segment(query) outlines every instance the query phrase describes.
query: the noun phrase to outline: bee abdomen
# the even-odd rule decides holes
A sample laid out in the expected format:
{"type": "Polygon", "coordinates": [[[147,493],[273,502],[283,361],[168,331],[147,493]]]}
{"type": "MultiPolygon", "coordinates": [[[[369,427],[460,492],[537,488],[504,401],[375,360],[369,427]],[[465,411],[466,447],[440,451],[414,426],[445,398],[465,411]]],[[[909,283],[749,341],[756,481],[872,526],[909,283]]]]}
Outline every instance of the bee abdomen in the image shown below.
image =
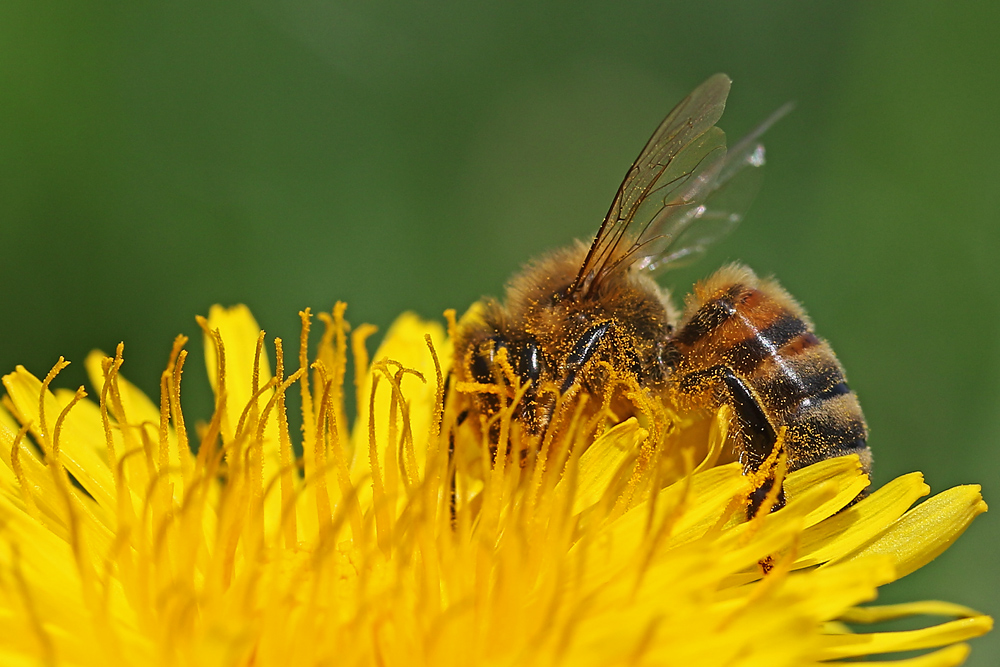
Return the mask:
{"type": "Polygon", "coordinates": [[[724,268],[696,290],[696,302],[689,305],[689,315],[674,341],[684,360],[677,368],[682,393],[701,383],[697,378],[712,374],[725,385],[720,397],[732,404],[742,427],[741,455],[748,469],[756,469],[771,452],[778,432],[785,426],[789,468],[793,470],[817,461],[851,453],[858,454],[867,473],[872,459],[867,444],[867,427],[856,396],[847,383],[842,369],[829,345],[814,334],[812,324],[795,301],[775,283],[758,280],[749,269],[735,266],[724,268]],[[766,419],[766,425],[760,424],[760,415],[766,419]]]}

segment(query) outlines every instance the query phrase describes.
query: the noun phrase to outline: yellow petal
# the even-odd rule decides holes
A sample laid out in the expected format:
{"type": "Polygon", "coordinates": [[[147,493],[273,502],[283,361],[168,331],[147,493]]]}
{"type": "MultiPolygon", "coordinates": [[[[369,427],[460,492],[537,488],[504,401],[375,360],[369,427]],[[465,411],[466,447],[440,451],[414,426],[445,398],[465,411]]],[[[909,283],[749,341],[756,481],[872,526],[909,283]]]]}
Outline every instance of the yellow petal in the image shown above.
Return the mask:
{"type": "Polygon", "coordinates": [[[925,615],[959,617],[969,617],[980,616],[981,613],[965,606],[943,601],[920,601],[916,602],[877,606],[853,608],[840,615],[840,620],[851,623],[876,623],[919,615],[925,615]]]}
{"type": "Polygon", "coordinates": [[[820,659],[827,660],[937,647],[964,641],[984,634],[992,629],[993,623],[991,618],[984,616],[978,616],[953,621],[917,630],[850,635],[827,636],[826,645],[820,655],[820,659]]]}
{"type": "MultiPolygon", "coordinates": [[[[67,413],[59,435],[60,460],[68,472],[74,476],[85,490],[104,508],[115,507],[116,492],[113,478],[106,457],[99,456],[98,451],[106,450],[104,432],[98,415],[96,423],[94,413],[78,405],[67,413]]],[[[3,383],[21,419],[32,422],[32,433],[37,437],[41,437],[42,429],[39,398],[43,383],[21,366],[14,372],[3,377],[3,383]]],[[[50,392],[45,393],[44,431],[50,442],[45,446],[52,448],[51,440],[55,440],[55,428],[59,417],[68,400],[60,401],[50,392]]],[[[95,509],[105,525],[110,527],[114,525],[113,517],[95,509]]],[[[8,445],[4,447],[9,466],[10,447],[13,442],[12,436],[8,445]]],[[[144,470],[140,479],[145,479],[144,470]]]]}
{"type": "Polygon", "coordinates": [[[898,579],[903,577],[931,561],[951,545],[964,531],[975,517],[987,510],[978,485],[966,485],[953,488],[936,495],[905,514],[870,544],[838,560],[849,560],[875,554],[889,554],[895,559],[898,579]]]}
{"type": "MultiPolygon", "coordinates": [[[[625,479],[638,453],[638,447],[648,434],[633,418],[611,428],[597,439],[579,458],[573,514],[577,514],[599,502],[608,490],[609,486],[613,481],[625,479]]],[[[559,482],[557,489],[569,484],[569,479],[565,478],[559,482]]]]}
{"type": "Polygon", "coordinates": [[[857,549],[873,540],[901,516],[915,501],[929,492],[929,487],[924,483],[921,473],[912,473],[895,479],[855,505],[807,530],[803,536],[800,559],[795,567],[806,567],[824,563],[838,558],[857,549]]]}
{"type": "Polygon", "coordinates": [[[817,619],[839,618],[844,611],[862,602],[867,602],[875,597],[877,587],[893,580],[895,572],[891,559],[884,557],[874,557],[861,561],[857,561],[830,568],[806,572],[797,572],[790,575],[784,587],[785,591],[790,595],[809,602],[805,603],[810,613],[816,614],[817,619]]]}
{"type": "MultiPolygon", "coordinates": [[[[0,455],[4,460],[3,496],[19,511],[29,515],[44,523],[52,532],[66,539],[68,538],[65,514],[65,504],[56,486],[56,482],[46,465],[36,455],[32,446],[23,439],[15,453],[13,446],[16,440],[17,430],[0,423],[0,455]],[[19,472],[15,473],[14,459],[15,455],[19,472]]],[[[0,406],[0,412],[6,414],[5,410],[0,406]]]]}
{"type": "Polygon", "coordinates": [[[647,537],[647,531],[662,524],[666,520],[674,521],[664,539],[663,548],[673,548],[686,544],[703,536],[712,526],[716,524],[733,502],[751,490],[748,479],[742,474],[739,464],[732,464],[711,468],[693,475],[688,488],[681,482],[676,483],[660,492],[654,503],[646,503],[631,509],[603,530],[600,539],[604,545],[608,566],[612,568],[634,554],[647,537]],[[676,516],[668,518],[669,514],[678,512],[678,503],[684,502],[683,510],[676,516]],[[698,502],[685,502],[685,492],[693,499],[698,502]]]}
{"type": "Polygon", "coordinates": [[[855,667],[861,663],[866,667],[955,667],[964,663],[970,652],[969,645],[964,643],[950,646],[928,654],[907,659],[888,661],[867,661],[860,663],[855,661],[847,662],[824,662],[823,665],[840,665],[846,667],[855,667]]]}
{"type": "Polygon", "coordinates": [[[869,483],[868,477],[862,473],[860,462],[856,455],[852,455],[824,460],[789,474],[785,480],[784,487],[787,497],[793,498],[819,483],[832,483],[836,485],[836,495],[829,501],[812,512],[805,519],[806,525],[811,526],[831,516],[851,502],[869,483]]]}

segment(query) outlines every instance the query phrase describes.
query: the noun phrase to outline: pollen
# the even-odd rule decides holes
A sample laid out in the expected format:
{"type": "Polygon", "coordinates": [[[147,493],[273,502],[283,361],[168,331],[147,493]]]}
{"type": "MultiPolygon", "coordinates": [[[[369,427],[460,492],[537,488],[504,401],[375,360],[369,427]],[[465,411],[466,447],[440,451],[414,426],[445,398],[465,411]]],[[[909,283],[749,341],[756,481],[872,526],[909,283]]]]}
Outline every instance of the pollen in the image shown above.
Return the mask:
{"type": "Polygon", "coordinates": [[[63,359],[40,379],[22,366],[4,377],[0,423],[0,663],[14,665],[624,665],[818,665],[916,649],[926,653],[892,665],[959,665],[969,653],[966,641],[990,630],[991,618],[956,604],[935,601],[873,606],[879,588],[933,561],[986,508],[977,485],[958,486],[915,504],[930,491],[919,472],[905,475],[851,504],[868,481],[856,456],[834,458],[790,472],[780,446],[760,470],[784,482],[787,505],[747,520],[745,507],[756,482],[736,463],[718,464],[731,417],[727,405],[703,424],[682,424],[667,410],[648,405],[638,417],[593,428],[581,406],[566,412],[562,426],[521,446],[514,416],[520,393],[504,394],[496,417],[500,446],[483,442],[484,429],[463,426],[457,397],[474,388],[448,386],[452,342],[442,326],[407,314],[397,319],[370,360],[365,343],[374,328],[349,329],[343,303],[318,317],[323,330],[311,346],[312,313],[304,310],[297,350],[264,335],[246,307],[214,307],[200,322],[214,399],[211,420],[191,425],[181,411],[188,339],[176,338],[154,400],[125,379],[123,346],[110,357],[96,351],[85,360],[92,390],[58,388],[63,359]],[[895,632],[865,631],[865,625],[906,617],[924,619],[917,629],[895,632]],[[289,426],[289,391],[301,398],[301,432],[289,426]],[[346,412],[348,391],[356,396],[357,416],[346,412]]]}

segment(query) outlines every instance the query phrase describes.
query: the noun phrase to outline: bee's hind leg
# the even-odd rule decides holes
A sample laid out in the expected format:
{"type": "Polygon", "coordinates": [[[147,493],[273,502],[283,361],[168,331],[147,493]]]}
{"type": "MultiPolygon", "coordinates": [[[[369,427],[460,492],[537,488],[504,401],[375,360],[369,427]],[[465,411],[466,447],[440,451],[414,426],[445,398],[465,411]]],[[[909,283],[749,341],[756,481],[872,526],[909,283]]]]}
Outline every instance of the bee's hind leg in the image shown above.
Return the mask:
{"type": "MultiPolygon", "coordinates": [[[[677,384],[679,392],[692,394],[707,391],[717,391],[722,386],[725,390],[719,392],[733,409],[738,427],[736,431],[741,461],[746,472],[757,472],[773,451],[777,443],[777,433],[748,384],[727,365],[721,364],[684,375],[677,384]]],[[[751,494],[747,509],[747,518],[754,518],[775,481],[773,477],[769,477],[751,494]]],[[[785,503],[785,493],[782,487],[770,511],[782,508],[785,503]]]]}

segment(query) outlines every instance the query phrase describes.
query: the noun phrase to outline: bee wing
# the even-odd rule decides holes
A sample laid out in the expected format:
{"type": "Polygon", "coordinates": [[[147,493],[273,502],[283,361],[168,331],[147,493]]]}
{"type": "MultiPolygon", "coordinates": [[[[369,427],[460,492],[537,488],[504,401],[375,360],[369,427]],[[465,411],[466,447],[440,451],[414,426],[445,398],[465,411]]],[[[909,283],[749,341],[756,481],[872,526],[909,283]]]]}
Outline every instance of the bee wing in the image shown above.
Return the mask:
{"type": "Polygon", "coordinates": [[[723,157],[688,181],[685,187],[670,201],[664,201],[643,235],[636,241],[635,266],[655,273],[686,265],[703,255],[710,245],[730,233],[742,220],[760,186],[766,151],[759,138],[775,122],[792,110],[794,104],[788,103],[777,110],[749,134],[727,151],[723,157]]]}
{"type": "Polygon", "coordinates": [[[703,254],[708,245],[727,234],[740,222],[756,191],[765,154],[758,138],[777,120],[792,108],[786,104],[730,150],[726,149],[725,134],[715,126],[723,111],[731,83],[727,76],[717,73],[685,98],[663,121],[628,172],[594,241],[571,291],[586,295],[609,273],[632,266],[651,271],[676,267],[703,254]]]}
{"type": "Polygon", "coordinates": [[[693,177],[711,167],[725,155],[725,136],[715,125],[723,112],[732,81],[724,74],[716,74],[703,83],[676,106],[661,123],[626,174],[606,217],[570,290],[571,294],[584,295],[600,282],[601,278],[622,265],[627,265],[636,254],[637,246],[648,236],[659,215],[693,177]]]}

